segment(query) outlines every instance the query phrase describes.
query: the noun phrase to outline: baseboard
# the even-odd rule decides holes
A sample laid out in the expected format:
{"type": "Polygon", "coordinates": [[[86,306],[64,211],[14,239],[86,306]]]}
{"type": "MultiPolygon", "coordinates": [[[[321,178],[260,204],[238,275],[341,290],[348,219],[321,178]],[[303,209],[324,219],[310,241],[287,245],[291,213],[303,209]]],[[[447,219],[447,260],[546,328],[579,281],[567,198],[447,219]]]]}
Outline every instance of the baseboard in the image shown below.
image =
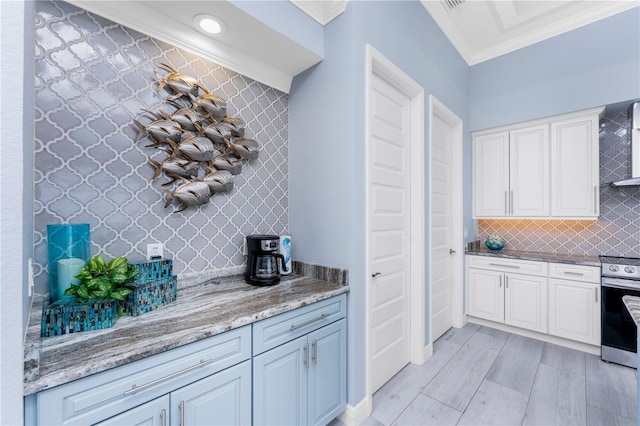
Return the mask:
{"type": "Polygon", "coordinates": [[[601,352],[600,346],[595,346],[558,337],[533,331],[523,329],[475,317],[468,317],[469,322],[500,330],[527,337],[543,341],[578,350],[600,356],[601,352]]]}
{"type": "Polygon", "coordinates": [[[429,343],[428,345],[424,347],[423,352],[423,364],[430,359],[433,355],[433,343],[429,343]]]}
{"type": "Polygon", "coordinates": [[[371,401],[370,397],[365,397],[355,406],[348,405],[343,413],[338,416],[338,419],[343,422],[347,426],[356,426],[362,424],[370,415],[372,410],[371,401]]]}

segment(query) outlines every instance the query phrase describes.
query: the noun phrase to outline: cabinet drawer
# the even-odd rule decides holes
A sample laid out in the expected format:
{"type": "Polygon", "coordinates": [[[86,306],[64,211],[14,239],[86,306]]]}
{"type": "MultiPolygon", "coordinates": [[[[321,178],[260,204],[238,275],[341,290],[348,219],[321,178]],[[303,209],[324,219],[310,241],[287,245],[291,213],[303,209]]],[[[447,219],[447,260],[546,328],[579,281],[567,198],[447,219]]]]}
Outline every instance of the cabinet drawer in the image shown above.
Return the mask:
{"type": "Polygon", "coordinates": [[[251,358],[251,326],[246,326],[219,335],[137,361],[41,392],[37,393],[37,424],[65,425],[70,424],[93,424],[137,406],[200,379],[251,358]]]}
{"type": "Polygon", "coordinates": [[[343,294],[272,317],[253,324],[253,354],[255,355],[271,349],[340,319],[346,317],[346,295],[343,294]]]}
{"type": "Polygon", "coordinates": [[[468,255],[468,266],[471,267],[506,272],[518,273],[532,275],[546,276],[548,272],[547,262],[518,260],[496,257],[468,255]]]}
{"type": "Polygon", "coordinates": [[[563,279],[596,283],[600,282],[601,271],[599,267],[569,264],[553,263],[549,263],[549,276],[553,278],[559,278],[563,279]]]}

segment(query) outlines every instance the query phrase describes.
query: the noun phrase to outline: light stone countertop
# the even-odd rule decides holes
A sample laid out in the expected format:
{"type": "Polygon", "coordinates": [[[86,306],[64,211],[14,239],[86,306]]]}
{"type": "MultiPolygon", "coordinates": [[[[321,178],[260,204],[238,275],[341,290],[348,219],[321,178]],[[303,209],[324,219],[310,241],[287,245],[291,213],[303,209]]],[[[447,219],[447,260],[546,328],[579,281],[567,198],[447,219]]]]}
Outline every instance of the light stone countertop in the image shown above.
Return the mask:
{"type": "Polygon", "coordinates": [[[636,327],[640,327],[640,297],[635,296],[625,295],[622,299],[626,307],[634,321],[636,325],[636,327]]]}
{"type": "Polygon", "coordinates": [[[601,267],[600,257],[596,256],[579,255],[558,253],[519,251],[506,249],[498,250],[492,250],[482,247],[476,250],[466,251],[465,254],[482,256],[486,256],[522,260],[527,260],[571,264],[601,267]]]}
{"type": "Polygon", "coordinates": [[[137,317],[121,316],[112,328],[40,338],[43,301],[42,296],[34,300],[25,339],[24,385],[24,396],[75,380],[194,342],[349,291],[347,271],[304,264],[293,270],[297,274],[282,278],[278,285],[261,287],[246,284],[242,275],[213,279],[183,288],[179,285],[176,302],[137,317]]]}

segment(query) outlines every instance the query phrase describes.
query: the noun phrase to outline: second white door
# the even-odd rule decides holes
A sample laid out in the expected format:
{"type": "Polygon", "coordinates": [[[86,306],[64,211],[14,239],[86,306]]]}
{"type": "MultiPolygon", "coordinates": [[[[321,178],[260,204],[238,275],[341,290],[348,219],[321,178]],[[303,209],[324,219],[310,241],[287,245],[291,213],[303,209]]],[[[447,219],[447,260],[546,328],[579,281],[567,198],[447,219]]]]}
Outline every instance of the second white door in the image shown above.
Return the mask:
{"type": "Polygon", "coordinates": [[[370,266],[372,273],[369,292],[370,378],[370,391],[374,392],[391,378],[410,361],[410,184],[410,116],[411,101],[408,96],[374,73],[372,79],[370,114],[371,138],[369,171],[370,177],[370,266]]]}

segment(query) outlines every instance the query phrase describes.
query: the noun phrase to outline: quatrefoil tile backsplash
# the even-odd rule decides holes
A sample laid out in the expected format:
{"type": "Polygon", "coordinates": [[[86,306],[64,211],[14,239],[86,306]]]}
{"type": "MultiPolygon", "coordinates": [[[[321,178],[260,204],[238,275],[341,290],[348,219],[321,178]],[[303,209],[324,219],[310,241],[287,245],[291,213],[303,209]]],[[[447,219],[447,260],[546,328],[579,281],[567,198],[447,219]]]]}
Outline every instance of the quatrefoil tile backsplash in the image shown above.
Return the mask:
{"type": "Polygon", "coordinates": [[[630,176],[630,161],[631,157],[629,133],[630,125],[626,112],[613,109],[612,112],[605,111],[605,115],[600,123],[600,218],[596,221],[556,220],[478,220],[479,237],[483,242],[488,235],[498,234],[506,240],[507,249],[543,252],[596,255],[604,254],[633,257],[640,257],[640,187],[611,188],[606,183],[630,176]]]}
{"type": "Polygon", "coordinates": [[[102,254],[106,257],[126,256],[133,260],[145,256],[147,242],[164,243],[165,254],[173,258],[175,272],[185,274],[238,269],[246,262],[242,252],[244,236],[254,233],[281,234],[288,231],[288,98],[286,94],[183,50],[144,35],[64,2],[36,2],[35,31],[36,88],[34,233],[36,292],[48,292],[46,225],[58,223],[90,223],[92,254],[102,254]],[[133,118],[143,121],[141,109],[166,110],[165,93],[157,91],[157,65],[161,62],[170,64],[182,73],[196,78],[213,93],[227,100],[228,114],[241,117],[247,122],[246,135],[260,142],[260,157],[244,165],[241,175],[234,176],[234,189],[228,193],[217,194],[204,206],[173,214],[175,206],[164,209],[165,195],[161,189],[164,178],[152,181],[154,169],[147,158],[155,149],[146,147],[147,141],[133,142],[137,132],[133,118]]]}

